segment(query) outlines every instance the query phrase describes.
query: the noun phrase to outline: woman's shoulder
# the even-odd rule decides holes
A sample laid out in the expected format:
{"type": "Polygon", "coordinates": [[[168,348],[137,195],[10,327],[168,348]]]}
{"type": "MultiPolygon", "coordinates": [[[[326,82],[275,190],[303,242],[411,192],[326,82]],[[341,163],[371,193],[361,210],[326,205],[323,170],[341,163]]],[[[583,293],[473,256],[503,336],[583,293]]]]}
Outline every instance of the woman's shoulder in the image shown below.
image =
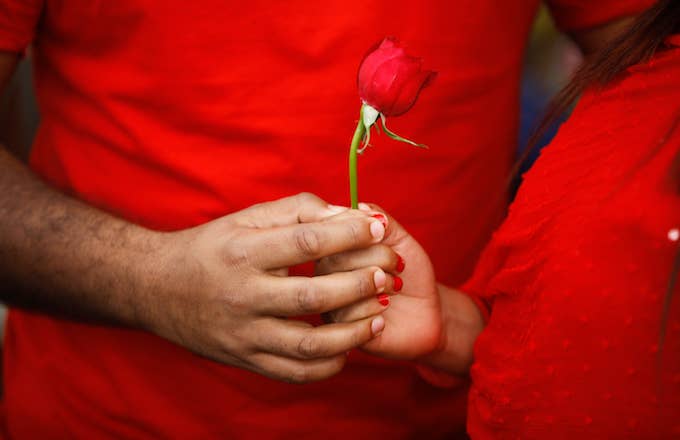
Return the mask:
{"type": "MultiPolygon", "coordinates": [[[[494,264],[487,265],[496,280],[505,279],[506,272],[513,280],[529,278],[544,269],[539,261],[554,261],[557,255],[580,251],[575,247],[588,245],[600,248],[604,238],[614,234],[617,239],[641,244],[652,243],[667,244],[667,233],[680,222],[680,197],[664,187],[673,162],[680,151],[680,47],[674,47],[661,52],[651,60],[627,71],[616,81],[604,88],[589,90],[577,105],[569,120],[563,124],[554,140],[545,148],[532,168],[527,173],[505,221],[494,237],[484,254],[493,256],[483,260],[494,264]]],[[[507,291],[509,282],[499,282],[507,291]]],[[[611,262],[616,260],[616,255],[610,255],[611,262]]]]}
{"type": "MultiPolygon", "coordinates": [[[[564,183],[581,184],[592,189],[609,187],[650,161],[648,156],[679,149],[680,130],[675,129],[680,118],[680,34],[667,40],[667,45],[649,60],[629,68],[613,81],[605,86],[592,86],[585,92],[568,120],[560,128],[556,136],[549,146],[544,149],[539,159],[527,176],[523,191],[532,187],[548,185],[574,192],[574,186],[564,187],[564,183]],[[544,181],[539,185],[530,185],[535,180],[544,181]]],[[[644,168],[654,173],[662,168],[644,168]]]]}
{"type": "Polygon", "coordinates": [[[625,111],[635,109],[654,109],[651,114],[661,111],[680,107],[680,34],[669,36],[658,50],[649,60],[630,66],[610,83],[605,86],[594,85],[586,90],[574,114],[587,113],[589,117],[596,121],[600,119],[591,114],[603,110],[618,110],[617,114],[624,120],[636,116],[625,111]]]}

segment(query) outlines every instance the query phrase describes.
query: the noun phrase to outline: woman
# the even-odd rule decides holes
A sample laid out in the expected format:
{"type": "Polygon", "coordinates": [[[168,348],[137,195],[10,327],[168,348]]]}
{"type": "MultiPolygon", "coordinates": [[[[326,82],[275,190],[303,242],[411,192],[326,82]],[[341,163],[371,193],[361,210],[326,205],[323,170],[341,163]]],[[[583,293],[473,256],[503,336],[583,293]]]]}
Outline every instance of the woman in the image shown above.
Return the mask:
{"type": "Polygon", "coordinates": [[[323,273],[371,265],[381,266],[403,281],[403,289],[387,301],[368,300],[334,313],[332,319],[345,322],[383,311],[386,323],[383,334],[363,347],[367,352],[390,358],[413,359],[430,368],[424,374],[436,381],[434,368],[458,375],[470,372],[472,379],[468,415],[468,431],[473,438],[571,438],[584,434],[589,438],[667,438],[680,435],[680,306],[676,281],[678,269],[680,214],[680,1],[664,0],[638,19],[632,28],[582,70],[561,96],[557,108],[563,108],[585,85],[589,85],[570,118],[527,175],[508,216],[485,251],[473,277],[458,291],[436,283],[430,262],[420,246],[391,218],[383,245],[321,261],[319,271],[323,273]],[[400,255],[405,263],[397,267],[400,255]]]}

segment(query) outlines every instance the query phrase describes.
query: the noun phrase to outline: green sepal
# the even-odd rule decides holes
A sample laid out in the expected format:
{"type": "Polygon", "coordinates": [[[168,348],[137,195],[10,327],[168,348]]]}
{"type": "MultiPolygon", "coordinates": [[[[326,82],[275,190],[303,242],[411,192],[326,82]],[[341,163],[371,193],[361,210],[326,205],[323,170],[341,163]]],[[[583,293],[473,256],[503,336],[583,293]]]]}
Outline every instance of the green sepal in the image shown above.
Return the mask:
{"type": "Polygon", "coordinates": [[[383,130],[387,136],[394,140],[409,144],[421,148],[428,149],[427,145],[415,142],[400,136],[397,134],[389,130],[386,125],[386,118],[381,112],[380,117],[382,122],[382,126],[383,130]]]}

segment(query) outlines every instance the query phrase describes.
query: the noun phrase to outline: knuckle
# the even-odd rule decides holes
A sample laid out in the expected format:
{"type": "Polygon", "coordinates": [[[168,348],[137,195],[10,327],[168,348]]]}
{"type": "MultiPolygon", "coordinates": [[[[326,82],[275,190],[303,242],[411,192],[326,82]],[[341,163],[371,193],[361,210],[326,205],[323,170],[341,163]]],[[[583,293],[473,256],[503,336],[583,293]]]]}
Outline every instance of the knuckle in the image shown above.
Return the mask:
{"type": "Polygon", "coordinates": [[[317,232],[309,228],[304,228],[294,233],[294,242],[297,249],[302,255],[309,256],[314,256],[319,254],[321,249],[321,241],[317,232]]]}
{"type": "Polygon", "coordinates": [[[363,276],[359,277],[357,281],[357,285],[356,289],[360,297],[366,297],[371,295],[375,293],[375,288],[374,284],[372,280],[372,273],[366,272],[363,276]],[[369,281],[369,277],[371,278],[369,281]]]}
{"type": "Polygon", "coordinates": [[[362,231],[365,227],[362,221],[361,225],[356,222],[352,222],[348,224],[347,231],[351,244],[355,246],[362,243],[362,231]]]}
{"type": "MultiPolygon", "coordinates": [[[[317,196],[311,193],[307,192],[302,192],[295,195],[293,199],[298,211],[302,212],[307,208],[326,205],[324,201],[317,196]]],[[[302,222],[300,218],[299,217],[299,222],[302,222]]]]}
{"type": "Polygon", "coordinates": [[[309,192],[301,192],[296,195],[296,196],[298,203],[302,205],[319,201],[318,197],[313,194],[309,192]]]}
{"type": "Polygon", "coordinates": [[[310,359],[319,357],[324,353],[317,339],[310,334],[300,339],[298,344],[297,349],[298,354],[305,358],[310,359]]]}
{"type": "Polygon", "coordinates": [[[225,247],[223,251],[223,257],[227,265],[237,268],[251,266],[252,264],[252,257],[248,246],[241,240],[235,240],[233,245],[225,247]]]}
{"type": "MultiPolygon", "coordinates": [[[[220,310],[231,311],[229,312],[247,313],[251,307],[251,303],[248,299],[247,295],[241,294],[237,294],[223,290],[219,294],[220,296],[217,302],[217,308],[220,310]]],[[[205,322],[211,322],[210,320],[205,322]]]]}
{"type": "Polygon", "coordinates": [[[298,311],[304,314],[314,313],[323,310],[323,300],[321,295],[319,295],[317,289],[310,283],[306,282],[298,288],[296,298],[298,311]]]}

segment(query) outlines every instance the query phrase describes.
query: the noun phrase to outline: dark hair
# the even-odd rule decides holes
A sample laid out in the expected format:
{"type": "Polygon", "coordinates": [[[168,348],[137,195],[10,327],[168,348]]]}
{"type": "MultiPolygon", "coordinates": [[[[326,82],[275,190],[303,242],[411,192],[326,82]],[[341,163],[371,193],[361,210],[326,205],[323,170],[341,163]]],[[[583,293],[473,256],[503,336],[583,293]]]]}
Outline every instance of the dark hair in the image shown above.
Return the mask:
{"type": "Polygon", "coordinates": [[[566,112],[586,88],[592,86],[604,86],[630,66],[649,60],[669,35],[680,32],[680,0],[661,0],[635,19],[631,25],[604,48],[585,61],[575,73],[569,82],[552,100],[543,119],[528,141],[526,151],[530,151],[535,148],[541,137],[554,121],[566,112]]]}
{"type": "MultiPolygon", "coordinates": [[[[559,117],[565,113],[587,87],[596,86],[604,86],[630,66],[647,61],[658,51],[668,36],[680,32],[680,0],[660,0],[653,6],[636,18],[630,26],[580,67],[569,82],[552,100],[544,117],[531,137],[516,167],[516,171],[536,147],[544,133],[559,117]]],[[[658,345],[659,360],[662,354],[673,294],[677,283],[680,270],[680,245],[674,259],[663,303],[658,345]]],[[[673,190],[680,195],[680,151],[676,156],[669,172],[669,177],[673,190]]],[[[664,140],[669,139],[671,133],[677,129],[680,124],[680,114],[678,114],[672,128],[664,140]]]]}

